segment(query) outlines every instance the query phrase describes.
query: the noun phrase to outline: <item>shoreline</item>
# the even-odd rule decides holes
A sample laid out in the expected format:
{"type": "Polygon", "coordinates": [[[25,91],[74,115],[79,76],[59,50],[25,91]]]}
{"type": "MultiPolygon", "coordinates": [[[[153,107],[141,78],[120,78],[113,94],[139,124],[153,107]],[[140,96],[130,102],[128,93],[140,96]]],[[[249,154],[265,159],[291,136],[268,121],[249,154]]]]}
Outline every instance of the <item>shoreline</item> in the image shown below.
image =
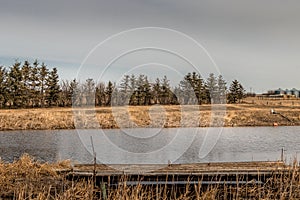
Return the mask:
{"type": "MultiPolygon", "coordinates": [[[[272,125],[268,126],[263,125],[247,126],[208,126],[182,127],[149,127],[152,128],[164,128],[168,129],[185,128],[204,128],[202,129],[209,128],[255,128],[272,127],[276,128],[285,127],[300,127],[300,125],[296,124],[298,125],[284,125],[276,126],[272,125]]],[[[100,129],[94,128],[84,128],[80,129],[72,128],[64,128],[58,129],[60,128],[54,129],[1,129],[0,132],[5,132],[24,131],[37,131],[35,132],[42,131],[62,131],[85,130],[117,130],[122,129],[118,127],[116,128],[98,128],[100,129]]],[[[146,127],[144,127],[134,127],[133,129],[142,129],[146,127]]],[[[130,127],[127,127],[123,129],[131,129],[130,127]]]]}
{"type": "Polygon", "coordinates": [[[4,199],[101,199],[105,196],[105,199],[183,199],[182,196],[186,199],[206,199],[211,196],[214,199],[223,199],[225,194],[227,197],[234,196],[238,196],[244,199],[253,198],[278,199],[283,196],[293,199],[299,199],[299,166],[296,161],[289,165],[282,162],[262,162],[216,163],[173,164],[164,165],[159,168],[148,171],[149,165],[117,165],[113,168],[104,164],[73,165],[67,160],[54,163],[49,163],[39,162],[29,155],[25,154],[13,163],[0,162],[0,167],[0,196],[4,199]],[[290,191],[289,195],[285,192],[290,191]],[[264,191],[259,193],[256,191],[264,191]]]}
{"type": "Polygon", "coordinates": [[[201,127],[252,127],[273,126],[275,122],[279,126],[300,126],[300,101],[291,105],[285,103],[275,104],[271,102],[253,103],[217,105],[213,105],[213,113],[211,105],[200,105],[202,106],[191,105],[179,106],[181,105],[151,106],[108,107],[84,108],[46,108],[24,109],[6,109],[0,110],[0,131],[19,130],[58,130],[63,129],[70,130],[78,128],[89,129],[99,128],[104,129],[133,128],[154,128],[201,127]],[[292,121],[291,122],[279,115],[271,114],[270,111],[272,108],[292,121]],[[74,119],[76,123],[75,127],[74,119]]]}
{"type": "MultiPolygon", "coordinates": [[[[78,130],[118,130],[122,128],[117,127],[119,128],[102,128],[96,129],[96,128],[78,129],[74,128],[56,129],[6,129],[0,130],[0,134],[2,132],[8,132],[25,131],[34,131],[38,132],[39,131],[66,131],[71,130],[69,131],[78,130]]],[[[257,125],[259,126],[234,126],[212,127],[207,126],[205,127],[201,126],[195,127],[152,127],[155,128],[165,128],[169,129],[184,128],[204,128],[202,129],[209,128],[257,128],[272,127],[276,128],[285,127],[300,127],[300,125],[288,125],[272,126],[274,125],[267,126],[261,125],[263,126],[257,125]]],[[[144,128],[142,127],[134,127],[137,128],[144,128]]],[[[126,129],[132,129],[130,128],[123,128],[126,129]]]]}

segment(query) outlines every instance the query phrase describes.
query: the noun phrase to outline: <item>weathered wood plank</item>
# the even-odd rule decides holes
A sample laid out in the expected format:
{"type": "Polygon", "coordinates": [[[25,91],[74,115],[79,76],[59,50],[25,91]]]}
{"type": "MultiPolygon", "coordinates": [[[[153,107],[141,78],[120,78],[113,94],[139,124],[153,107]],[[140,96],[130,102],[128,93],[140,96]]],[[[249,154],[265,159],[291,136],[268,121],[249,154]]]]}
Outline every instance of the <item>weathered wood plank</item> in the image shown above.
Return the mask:
{"type": "MultiPolygon", "coordinates": [[[[131,175],[186,175],[221,174],[225,175],[228,174],[263,174],[280,173],[284,171],[288,171],[290,167],[282,162],[239,162],[235,163],[205,163],[183,164],[160,165],[148,164],[134,164],[130,165],[122,164],[118,165],[116,164],[112,165],[96,164],[96,176],[105,176],[124,175],[122,174],[131,175]]],[[[71,170],[73,174],[84,175],[90,176],[92,174],[94,165],[80,164],[82,165],[75,165],[72,170],[71,170]]]]}

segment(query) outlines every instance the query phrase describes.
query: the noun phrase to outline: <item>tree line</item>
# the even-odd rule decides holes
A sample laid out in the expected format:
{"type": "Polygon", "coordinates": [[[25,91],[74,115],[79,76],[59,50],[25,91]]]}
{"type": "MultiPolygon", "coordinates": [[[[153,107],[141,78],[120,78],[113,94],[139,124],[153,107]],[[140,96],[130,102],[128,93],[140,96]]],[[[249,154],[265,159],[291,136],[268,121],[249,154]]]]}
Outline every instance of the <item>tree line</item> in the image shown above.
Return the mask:
{"type": "Polygon", "coordinates": [[[88,79],[81,83],[77,79],[70,80],[59,80],[57,68],[50,69],[46,65],[35,60],[32,64],[27,61],[22,63],[17,61],[10,67],[0,66],[0,108],[19,108],[59,106],[63,107],[89,105],[101,106],[144,105],[162,104],[163,105],[176,105],[209,104],[214,103],[214,104],[237,103],[245,96],[245,91],[240,82],[236,80],[232,81],[229,88],[227,88],[227,83],[220,74],[217,78],[212,72],[207,79],[203,79],[200,74],[195,72],[187,73],[176,87],[170,86],[170,80],[166,77],[158,78],[151,82],[146,75],[124,75],[119,85],[111,81],[97,83],[92,79],[88,79]]]}
{"type": "Polygon", "coordinates": [[[32,65],[26,60],[23,64],[20,62],[15,62],[12,66],[7,69],[6,67],[0,66],[0,107],[18,108],[33,107],[41,107],[57,105],[59,97],[61,91],[59,83],[59,78],[57,68],[50,69],[43,63],[38,63],[38,61],[33,62],[32,65]]]}

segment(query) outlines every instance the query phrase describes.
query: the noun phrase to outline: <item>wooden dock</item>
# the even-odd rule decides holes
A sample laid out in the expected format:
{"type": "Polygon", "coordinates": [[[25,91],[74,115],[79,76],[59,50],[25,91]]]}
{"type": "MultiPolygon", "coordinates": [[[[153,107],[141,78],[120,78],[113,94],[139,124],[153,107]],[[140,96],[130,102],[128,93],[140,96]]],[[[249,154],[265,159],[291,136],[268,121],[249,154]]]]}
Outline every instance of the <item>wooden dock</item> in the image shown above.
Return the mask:
{"type": "Polygon", "coordinates": [[[144,185],[148,182],[154,183],[163,182],[168,184],[172,184],[181,182],[183,184],[189,181],[194,181],[199,182],[199,180],[208,184],[211,183],[215,183],[226,182],[230,184],[245,183],[250,183],[251,180],[254,183],[263,183],[270,177],[276,175],[280,175],[291,172],[292,167],[282,162],[237,162],[235,163],[205,163],[183,164],[155,165],[148,164],[114,165],[109,165],[99,164],[95,165],[91,164],[87,165],[75,165],[68,173],[69,176],[73,178],[89,178],[93,177],[100,182],[105,182],[111,184],[116,184],[126,176],[126,180],[132,182],[143,180],[144,185]]]}
{"type": "MultiPolygon", "coordinates": [[[[277,171],[288,170],[288,166],[283,163],[279,161],[277,162],[244,162],[222,163],[204,163],[182,164],[156,165],[158,164],[115,164],[109,165],[101,164],[97,164],[95,168],[96,172],[96,176],[121,175],[166,175],[164,174],[173,175],[196,175],[211,174],[252,173],[259,173],[257,172],[265,173],[277,171]]],[[[72,172],[75,174],[89,175],[93,175],[94,168],[94,164],[78,164],[73,166],[72,172]]]]}

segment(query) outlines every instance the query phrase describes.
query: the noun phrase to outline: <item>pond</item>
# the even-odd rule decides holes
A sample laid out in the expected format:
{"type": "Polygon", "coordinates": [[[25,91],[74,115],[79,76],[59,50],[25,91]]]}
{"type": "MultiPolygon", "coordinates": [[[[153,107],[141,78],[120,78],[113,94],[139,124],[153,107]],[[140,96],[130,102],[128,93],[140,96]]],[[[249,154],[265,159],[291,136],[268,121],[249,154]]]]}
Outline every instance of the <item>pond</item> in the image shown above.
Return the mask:
{"type": "Polygon", "coordinates": [[[93,146],[97,159],[97,163],[112,164],[135,164],[156,163],[165,164],[169,162],[176,163],[217,162],[246,161],[272,161],[281,159],[281,152],[283,147],[284,158],[287,162],[291,162],[300,153],[300,127],[296,126],[294,127],[247,127],[213,128],[177,128],[157,129],[153,128],[143,129],[131,129],[83,130],[16,131],[4,131],[0,132],[0,156],[2,160],[11,162],[15,159],[19,158],[22,154],[27,153],[42,161],[53,162],[66,159],[70,159],[75,162],[80,163],[93,163],[93,146]]]}

